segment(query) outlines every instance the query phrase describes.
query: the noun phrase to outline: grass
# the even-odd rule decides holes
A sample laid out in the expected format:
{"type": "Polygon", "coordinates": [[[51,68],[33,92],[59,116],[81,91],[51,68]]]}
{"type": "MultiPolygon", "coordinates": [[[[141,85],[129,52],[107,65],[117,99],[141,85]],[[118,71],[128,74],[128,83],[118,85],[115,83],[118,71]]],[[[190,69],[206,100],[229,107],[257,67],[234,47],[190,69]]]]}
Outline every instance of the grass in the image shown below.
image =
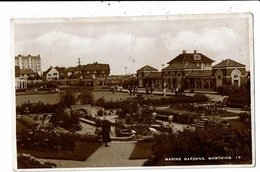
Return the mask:
{"type": "Polygon", "coordinates": [[[219,114],[220,117],[232,117],[239,116],[239,113],[235,113],[230,112],[226,113],[219,114]]]}
{"type": "Polygon", "coordinates": [[[35,157],[39,158],[52,159],[70,160],[83,161],[84,161],[102,145],[102,143],[101,142],[97,143],[93,143],[79,142],[74,151],[44,151],[25,149],[18,149],[17,152],[19,153],[23,153],[30,154],[35,157]]]}
{"type": "Polygon", "coordinates": [[[240,130],[246,129],[246,128],[245,124],[242,123],[240,119],[228,119],[227,121],[231,124],[232,128],[240,130]]]}
{"type": "Polygon", "coordinates": [[[147,159],[151,157],[152,155],[152,147],[154,143],[155,142],[137,142],[137,143],[134,149],[129,158],[130,160],[133,159],[147,159]]]}

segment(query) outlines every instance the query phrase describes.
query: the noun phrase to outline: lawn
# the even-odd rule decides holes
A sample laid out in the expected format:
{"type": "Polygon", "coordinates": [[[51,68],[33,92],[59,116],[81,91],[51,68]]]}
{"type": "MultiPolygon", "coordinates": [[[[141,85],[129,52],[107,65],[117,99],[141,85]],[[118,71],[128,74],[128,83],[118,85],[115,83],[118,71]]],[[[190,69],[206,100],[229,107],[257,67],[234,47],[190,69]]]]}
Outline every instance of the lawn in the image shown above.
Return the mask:
{"type": "Polygon", "coordinates": [[[129,158],[130,160],[133,159],[147,159],[151,157],[152,155],[152,147],[154,144],[154,142],[150,142],[146,141],[148,142],[137,142],[137,143],[134,149],[129,158]]]}
{"type": "Polygon", "coordinates": [[[236,113],[229,112],[225,113],[219,114],[220,117],[232,117],[239,116],[239,113],[236,113]]]}
{"type": "Polygon", "coordinates": [[[23,153],[30,154],[35,157],[39,158],[50,159],[72,160],[80,161],[84,161],[102,145],[101,141],[100,143],[94,143],[78,142],[78,144],[75,149],[74,151],[44,151],[25,149],[18,149],[17,152],[19,153],[23,153]]]}
{"type": "Polygon", "coordinates": [[[246,129],[246,125],[243,123],[242,122],[240,119],[228,119],[227,121],[231,124],[232,128],[240,130],[246,129]]]}

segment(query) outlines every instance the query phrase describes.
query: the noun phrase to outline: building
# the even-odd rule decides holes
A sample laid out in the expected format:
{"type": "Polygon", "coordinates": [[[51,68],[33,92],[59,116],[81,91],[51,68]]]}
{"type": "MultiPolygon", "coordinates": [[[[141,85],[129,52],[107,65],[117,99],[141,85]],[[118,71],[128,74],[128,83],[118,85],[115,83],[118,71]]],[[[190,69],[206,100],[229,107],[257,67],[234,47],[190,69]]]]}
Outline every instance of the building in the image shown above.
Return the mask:
{"type": "Polygon", "coordinates": [[[66,75],[65,67],[57,67],[59,66],[54,67],[50,66],[50,68],[44,72],[43,73],[43,78],[47,81],[62,79],[64,79],[66,75]]]}
{"type": "Polygon", "coordinates": [[[22,79],[21,76],[21,70],[19,66],[15,66],[15,90],[20,89],[27,89],[27,81],[26,79],[22,79]]]}
{"type": "Polygon", "coordinates": [[[37,73],[35,72],[31,69],[20,69],[20,79],[29,80],[33,80],[36,75],[37,77],[37,73]]]}
{"type": "Polygon", "coordinates": [[[156,88],[160,88],[160,87],[162,83],[162,73],[158,71],[159,70],[148,65],[145,66],[137,70],[138,83],[138,87],[145,87],[147,85],[151,86],[153,83],[156,88]]]}
{"type": "Polygon", "coordinates": [[[165,86],[170,89],[175,89],[173,88],[181,87],[185,89],[212,89],[212,63],[215,61],[211,59],[203,54],[197,52],[195,49],[193,53],[188,53],[184,49],[183,52],[173,59],[166,64],[170,64],[168,66],[162,69],[162,74],[164,85],[165,86]]]}
{"type": "Polygon", "coordinates": [[[76,78],[76,74],[78,73],[77,67],[70,67],[66,69],[66,77],[69,79],[75,79],[76,78]]]}
{"type": "Polygon", "coordinates": [[[227,59],[217,64],[212,67],[212,76],[213,80],[212,81],[216,88],[220,86],[228,85],[232,85],[231,84],[236,86],[239,87],[243,84],[246,83],[249,75],[248,74],[246,71],[246,66],[235,61],[230,59],[227,59]]]}
{"type": "Polygon", "coordinates": [[[19,66],[21,70],[22,69],[30,69],[36,73],[41,76],[42,75],[41,64],[41,59],[40,55],[35,56],[27,55],[29,56],[17,55],[19,56],[15,56],[15,66],[19,66]]]}
{"type": "MultiPolygon", "coordinates": [[[[95,63],[80,66],[80,69],[79,69],[81,73],[82,73],[83,78],[89,79],[90,78],[102,78],[104,79],[108,77],[110,73],[110,68],[109,64],[102,64],[97,62],[93,62],[95,63]]],[[[79,66],[77,67],[79,68],[79,66]]]]}

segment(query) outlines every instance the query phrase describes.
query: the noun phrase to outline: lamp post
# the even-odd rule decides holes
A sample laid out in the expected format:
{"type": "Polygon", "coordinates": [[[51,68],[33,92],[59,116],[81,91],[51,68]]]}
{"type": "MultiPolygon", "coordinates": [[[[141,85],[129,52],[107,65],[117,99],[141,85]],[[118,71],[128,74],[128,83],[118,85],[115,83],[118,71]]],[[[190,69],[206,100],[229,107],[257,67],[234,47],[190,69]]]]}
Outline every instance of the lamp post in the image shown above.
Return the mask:
{"type": "Polygon", "coordinates": [[[125,67],[125,75],[127,75],[127,67],[125,67]]]}

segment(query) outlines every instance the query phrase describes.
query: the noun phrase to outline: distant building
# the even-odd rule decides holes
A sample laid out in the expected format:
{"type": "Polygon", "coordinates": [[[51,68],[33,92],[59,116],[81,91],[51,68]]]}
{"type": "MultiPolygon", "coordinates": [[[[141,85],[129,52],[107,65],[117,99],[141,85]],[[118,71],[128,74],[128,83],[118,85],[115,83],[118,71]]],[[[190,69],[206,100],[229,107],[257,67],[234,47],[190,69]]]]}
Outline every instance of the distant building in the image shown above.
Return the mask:
{"type": "Polygon", "coordinates": [[[31,80],[35,79],[33,78],[38,74],[35,72],[31,69],[20,69],[20,79],[31,80]]]}
{"type": "Polygon", "coordinates": [[[44,72],[43,73],[43,78],[47,81],[62,79],[64,79],[66,75],[65,67],[57,67],[59,66],[53,67],[51,66],[49,69],[44,72]]]}
{"type": "Polygon", "coordinates": [[[137,70],[138,83],[138,87],[145,87],[147,85],[151,86],[151,84],[154,84],[157,88],[161,86],[162,73],[158,71],[159,70],[148,65],[145,66],[137,70]]]}
{"type": "Polygon", "coordinates": [[[162,76],[164,81],[164,85],[168,88],[172,89],[173,88],[182,87],[186,89],[212,89],[212,83],[211,79],[212,75],[212,63],[215,61],[202,54],[197,52],[195,49],[193,53],[187,53],[185,49],[182,54],[180,54],[169,62],[168,61],[169,66],[165,67],[162,71],[162,76]]]}
{"type": "MultiPolygon", "coordinates": [[[[93,62],[95,63],[80,66],[80,70],[82,74],[83,78],[107,78],[109,76],[110,72],[110,68],[109,64],[102,64],[97,62],[93,62]]],[[[79,68],[79,66],[76,67],[79,68]]]]}
{"type": "Polygon", "coordinates": [[[40,55],[35,56],[27,55],[29,56],[17,55],[19,56],[15,56],[15,66],[19,66],[21,70],[22,69],[30,69],[34,72],[39,75],[42,75],[41,64],[41,59],[40,55]]]}
{"type": "Polygon", "coordinates": [[[20,89],[27,89],[27,81],[26,79],[22,79],[21,76],[21,70],[19,66],[15,66],[15,90],[20,89]]]}
{"type": "Polygon", "coordinates": [[[246,66],[235,61],[230,59],[227,59],[213,66],[212,69],[213,82],[216,88],[220,86],[231,84],[240,87],[244,82],[245,84],[247,80],[249,75],[248,74],[246,71],[246,66]]]}

